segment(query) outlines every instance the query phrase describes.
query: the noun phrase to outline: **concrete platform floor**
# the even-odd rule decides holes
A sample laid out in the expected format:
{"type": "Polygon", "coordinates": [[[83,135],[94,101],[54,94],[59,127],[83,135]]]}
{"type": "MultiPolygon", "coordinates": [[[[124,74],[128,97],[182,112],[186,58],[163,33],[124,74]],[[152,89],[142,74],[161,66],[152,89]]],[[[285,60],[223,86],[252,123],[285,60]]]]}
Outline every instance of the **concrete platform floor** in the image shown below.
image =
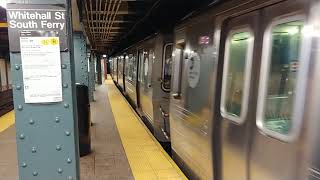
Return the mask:
{"type": "MultiPolygon", "coordinates": [[[[81,158],[80,157],[81,180],[130,180],[134,179],[127,159],[121,141],[113,116],[109,102],[105,85],[96,86],[95,97],[96,101],[91,104],[91,116],[93,124],[91,131],[92,139],[92,148],[93,150],[91,154],[81,158]]],[[[14,124],[0,133],[0,180],[18,180],[17,156],[16,151],[15,126],[14,128],[14,124]]],[[[0,123],[5,123],[12,122],[12,119],[3,121],[4,118],[14,118],[14,116],[3,116],[0,123]]]]}

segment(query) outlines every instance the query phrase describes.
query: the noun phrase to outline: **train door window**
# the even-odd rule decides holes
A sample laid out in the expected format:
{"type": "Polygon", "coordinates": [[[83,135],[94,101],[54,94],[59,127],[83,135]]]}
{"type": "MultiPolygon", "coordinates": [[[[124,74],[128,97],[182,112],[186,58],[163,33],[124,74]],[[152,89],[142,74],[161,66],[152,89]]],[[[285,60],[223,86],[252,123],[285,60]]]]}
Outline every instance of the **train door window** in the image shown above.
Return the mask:
{"type": "Polygon", "coordinates": [[[144,81],[144,75],[143,77],[144,71],[144,67],[143,69],[144,65],[144,51],[139,51],[138,55],[139,61],[139,70],[138,81],[143,83],[144,81]]]}
{"type": "Polygon", "coordinates": [[[132,63],[133,61],[132,66],[133,66],[132,69],[132,73],[133,81],[135,81],[137,77],[137,73],[136,75],[137,69],[137,60],[135,55],[132,55],[132,63]]]}
{"type": "Polygon", "coordinates": [[[221,109],[222,116],[237,123],[241,123],[244,121],[247,111],[250,81],[251,68],[253,51],[253,36],[250,29],[244,29],[235,31],[231,31],[226,41],[225,54],[225,58],[223,78],[221,109]]]}
{"type": "Polygon", "coordinates": [[[185,48],[185,41],[183,38],[182,40],[178,40],[176,44],[175,45],[175,49],[172,56],[173,64],[173,71],[172,90],[172,95],[175,99],[179,99],[181,96],[181,80],[182,76],[183,58],[183,52],[185,48]]]}
{"type": "Polygon", "coordinates": [[[128,81],[132,81],[132,75],[131,71],[132,65],[131,55],[126,55],[125,58],[125,77],[128,81]]]}
{"type": "Polygon", "coordinates": [[[165,91],[170,91],[171,85],[172,67],[172,52],[173,44],[171,43],[164,45],[163,63],[162,64],[162,89],[165,91]]]}
{"type": "Polygon", "coordinates": [[[147,66],[148,66],[147,81],[148,87],[151,87],[152,85],[152,69],[153,63],[155,59],[155,56],[153,50],[150,50],[149,53],[149,58],[148,58],[149,60],[147,66]]]}
{"type": "Polygon", "coordinates": [[[142,81],[140,82],[144,83],[146,82],[147,84],[147,79],[149,67],[148,65],[149,63],[149,56],[147,51],[144,51],[143,54],[143,61],[141,62],[144,62],[140,65],[142,65],[142,72],[141,70],[142,76],[142,81]]]}
{"type": "Polygon", "coordinates": [[[297,79],[299,70],[300,58],[300,52],[301,50],[304,22],[303,18],[292,18],[278,21],[272,24],[265,34],[264,51],[263,56],[265,64],[261,64],[267,68],[262,68],[261,74],[262,74],[260,82],[260,92],[263,96],[259,96],[258,113],[258,118],[257,126],[268,134],[274,137],[285,140],[286,137],[289,137],[294,124],[292,120],[293,116],[294,101],[297,88],[297,79]]]}

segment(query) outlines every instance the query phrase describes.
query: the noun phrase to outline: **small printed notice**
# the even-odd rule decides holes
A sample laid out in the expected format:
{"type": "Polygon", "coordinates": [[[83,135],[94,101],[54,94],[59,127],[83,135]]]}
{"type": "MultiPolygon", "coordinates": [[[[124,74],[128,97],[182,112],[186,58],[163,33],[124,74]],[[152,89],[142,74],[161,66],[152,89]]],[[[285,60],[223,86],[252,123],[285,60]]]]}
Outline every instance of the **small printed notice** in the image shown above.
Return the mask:
{"type": "Polygon", "coordinates": [[[20,38],[20,44],[22,64],[23,77],[24,89],[24,95],[25,103],[45,103],[60,102],[63,100],[62,95],[62,84],[61,67],[60,48],[59,37],[55,36],[55,32],[41,31],[29,31],[25,32],[22,32],[20,38]]]}

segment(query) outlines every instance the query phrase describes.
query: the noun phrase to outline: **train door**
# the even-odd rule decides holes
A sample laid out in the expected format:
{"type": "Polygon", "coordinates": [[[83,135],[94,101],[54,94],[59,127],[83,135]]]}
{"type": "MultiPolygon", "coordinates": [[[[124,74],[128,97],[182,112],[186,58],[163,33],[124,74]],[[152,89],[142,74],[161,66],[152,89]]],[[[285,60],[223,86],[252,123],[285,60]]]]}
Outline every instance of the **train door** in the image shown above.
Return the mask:
{"type": "Polygon", "coordinates": [[[141,49],[137,51],[138,56],[137,63],[137,82],[136,87],[137,105],[140,110],[141,108],[141,100],[140,96],[141,98],[140,92],[141,84],[143,72],[142,73],[143,67],[142,65],[143,59],[144,54],[143,49],[141,49]]]}
{"type": "Polygon", "coordinates": [[[123,61],[123,72],[122,70],[123,74],[123,92],[126,93],[126,67],[127,69],[126,64],[127,62],[126,55],[122,56],[123,58],[122,57],[123,61]]]}
{"type": "Polygon", "coordinates": [[[116,84],[118,84],[118,78],[119,80],[118,76],[119,72],[118,74],[118,63],[119,65],[118,57],[116,57],[115,60],[115,74],[114,72],[115,80],[116,84]]]}
{"type": "Polygon", "coordinates": [[[252,75],[252,67],[256,64],[260,50],[259,47],[259,37],[260,35],[258,25],[259,11],[255,11],[250,13],[229,19],[226,19],[223,25],[222,30],[223,34],[221,47],[220,56],[220,60],[224,60],[220,109],[220,118],[221,159],[222,163],[220,167],[221,176],[223,180],[248,180],[248,171],[249,167],[248,160],[249,159],[248,154],[250,146],[250,138],[252,135],[252,125],[254,124],[255,116],[255,108],[253,88],[254,84],[254,79],[252,75]]]}
{"type": "Polygon", "coordinates": [[[304,28],[306,24],[306,18],[308,10],[307,1],[294,1],[288,0],[262,9],[262,17],[259,21],[264,32],[261,61],[261,67],[257,100],[256,124],[252,136],[252,146],[250,152],[250,179],[269,180],[300,180],[302,179],[299,173],[303,165],[303,152],[306,137],[300,135],[302,120],[303,122],[304,102],[305,93],[303,93],[306,80],[303,78],[308,76],[304,67],[308,60],[308,56],[303,56],[301,52],[308,49],[306,44],[310,42],[304,38],[304,28]]]}
{"type": "Polygon", "coordinates": [[[152,125],[153,123],[153,112],[152,93],[152,66],[154,59],[154,54],[153,50],[149,49],[145,50],[144,49],[143,55],[139,62],[140,66],[140,79],[139,83],[140,83],[139,87],[140,103],[141,109],[152,125]]]}

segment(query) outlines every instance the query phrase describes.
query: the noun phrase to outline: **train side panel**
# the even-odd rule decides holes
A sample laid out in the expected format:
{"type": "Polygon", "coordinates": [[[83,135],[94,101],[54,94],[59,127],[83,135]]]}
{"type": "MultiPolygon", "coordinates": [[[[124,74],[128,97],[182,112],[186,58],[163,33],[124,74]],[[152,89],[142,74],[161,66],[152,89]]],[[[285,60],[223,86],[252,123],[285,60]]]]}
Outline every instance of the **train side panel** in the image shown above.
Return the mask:
{"type": "Polygon", "coordinates": [[[194,179],[213,179],[212,140],[212,120],[211,116],[212,104],[212,94],[214,74],[213,70],[215,64],[213,50],[213,20],[209,17],[204,17],[193,22],[176,31],[175,35],[173,65],[173,70],[172,89],[170,103],[170,124],[172,149],[174,153],[174,158],[181,163],[178,164],[185,166],[190,177],[194,179]]]}

